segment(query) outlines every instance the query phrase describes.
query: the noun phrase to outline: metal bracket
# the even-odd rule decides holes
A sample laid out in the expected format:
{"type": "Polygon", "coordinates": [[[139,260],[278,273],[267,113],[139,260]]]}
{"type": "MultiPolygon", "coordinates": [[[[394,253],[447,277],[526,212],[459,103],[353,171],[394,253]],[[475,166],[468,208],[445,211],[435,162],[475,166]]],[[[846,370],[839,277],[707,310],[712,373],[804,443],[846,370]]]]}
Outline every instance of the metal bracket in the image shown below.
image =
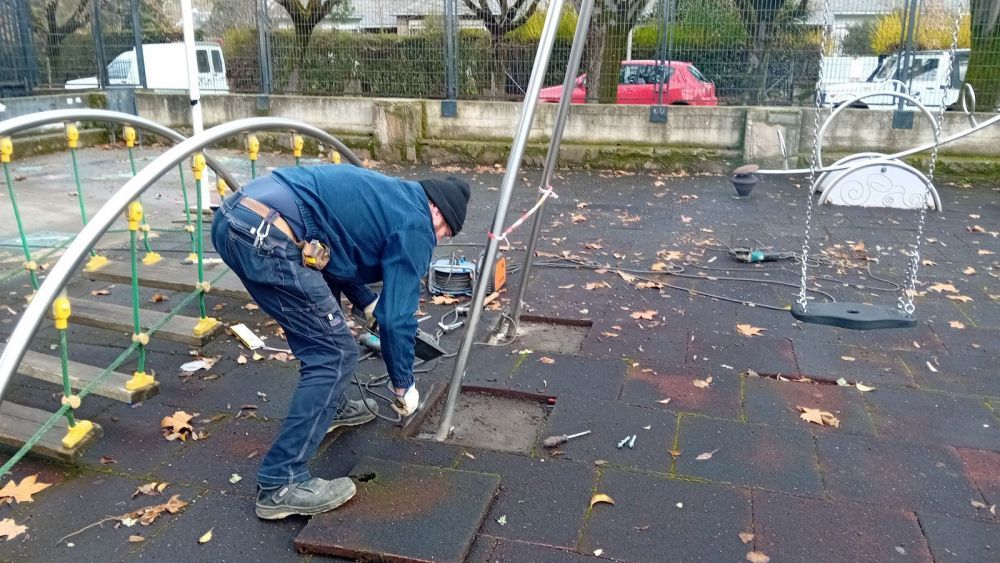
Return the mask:
{"type": "Polygon", "coordinates": [[[649,122],[654,123],[667,123],[667,106],[650,106],[649,122]]]}
{"type": "Polygon", "coordinates": [[[458,117],[457,106],[457,100],[442,100],[441,105],[441,117],[446,118],[454,118],[458,117]]]}
{"type": "Polygon", "coordinates": [[[913,129],[914,123],[914,116],[915,112],[911,110],[895,110],[893,116],[892,129],[904,129],[908,130],[913,129]]]}

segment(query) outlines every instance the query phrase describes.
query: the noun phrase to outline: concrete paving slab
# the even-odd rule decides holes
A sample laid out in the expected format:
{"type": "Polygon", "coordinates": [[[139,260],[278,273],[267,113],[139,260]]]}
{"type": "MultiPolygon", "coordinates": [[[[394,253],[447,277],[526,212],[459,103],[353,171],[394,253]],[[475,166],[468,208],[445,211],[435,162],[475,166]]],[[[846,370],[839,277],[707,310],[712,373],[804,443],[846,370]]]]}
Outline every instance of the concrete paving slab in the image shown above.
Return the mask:
{"type": "Polygon", "coordinates": [[[1000,542],[1000,523],[992,523],[973,521],[920,511],[918,515],[932,553],[936,561],[965,561],[972,562],[996,560],[1000,542]]]}
{"type": "Polygon", "coordinates": [[[791,341],[787,339],[764,336],[748,337],[736,334],[735,324],[726,333],[710,332],[694,332],[688,346],[688,363],[699,364],[707,360],[710,365],[724,363],[731,365],[738,371],[750,369],[762,374],[781,374],[786,377],[795,377],[799,371],[791,341]]]}
{"type": "Polygon", "coordinates": [[[854,434],[875,435],[875,425],[867,410],[864,397],[856,388],[824,384],[801,383],[794,381],[780,381],[768,378],[747,376],[744,380],[743,403],[747,421],[753,423],[806,428],[815,432],[841,432],[854,434]],[[800,418],[799,406],[818,409],[831,413],[839,419],[841,427],[811,425],[800,418]]]}
{"type": "Polygon", "coordinates": [[[812,435],[807,430],[758,425],[691,415],[682,415],[679,424],[677,447],[682,453],[675,460],[676,474],[806,496],[821,496],[825,490],[817,466],[812,435]],[[712,452],[710,459],[698,460],[698,455],[712,452]]]}
{"type": "Polygon", "coordinates": [[[776,560],[801,561],[814,560],[849,563],[859,561],[933,561],[915,514],[906,511],[774,494],[765,491],[753,490],[754,535],[752,547],[776,560]]]}
{"type": "Polygon", "coordinates": [[[353,474],[375,473],[374,478],[358,483],[358,492],[354,499],[337,510],[313,517],[295,540],[295,547],[303,552],[354,558],[378,557],[386,561],[463,561],[471,548],[477,531],[499,486],[500,478],[496,475],[411,465],[404,466],[390,461],[369,458],[354,468],[353,474]]]}
{"type": "Polygon", "coordinates": [[[652,558],[682,561],[704,560],[721,561],[743,561],[747,550],[737,535],[752,528],[750,492],[742,489],[634,474],[614,469],[605,469],[595,492],[607,494],[615,500],[615,505],[597,504],[592,509],[578,550],[591,555],[597,548],[603,550],[601,556],[621,561],[648,561],[652,558]]]}
{"type": "Polygon", "coordinates": [[[635,407],[619,403],[568,397],[559,400],[549,420],[547,428],[541,435],[539,442],[546,436],[577,433],[586,430],[591,430],[592,434],[567,442],[559,447],[566,459],[587,462],[603,460],[615,466],[636,468],[655,472],[666,473],[670,471],[671,458],[668,452],[672,447],[676,430],[676,415],[656,409],[635,407]],[[617,446],[624,438],[636,435],[636,440],[633,448],[617,446]]]}
{"type": "Polygon", "coordinates": [[[981,397],[929,391],[883,388],[866,395],[865,399],[871,407],[871,411],[880,435],[889,436],[905,441],[935,445],[950,445],[1000,451],[1000,426],[981,397]]]}
{"type": "Polygon", "coordinates": [[[458,458],[458,469],[496,474],[501,475],[500,489],[480,531],[495,537],[572,549],[576,546],[591,494],[596,483],[597,469],[594,465],[563,460],[553,457],[530,458],[518,455],[470,450],[458,458]]]}
{"type": "Polygon", "coordinates": [[[628,375],[620,400],[630,404],[678,412],[687,412],[722,418],[740,420],[742,416],[741,399],[741,379],[737,371],[722,366],[704,367],[674,366],[670,364],[650,363],[639,361],[628,370],[628,375]],[[704,381],[710,376],[713,380],[708,387],[700,388],[694,385],[695,379],[704,381]]]}
{"type": "MultiPolygon", "coordinates": [[[[961,458],[965,468],[965,472],[971,481],[982,494],[987,505],[1000,505],[1000,471],[996,470],[1000,467],[1000,453],[974,449],[958,448],[957,451],[961,458]]],[[[1000,515],[995,517],[1000,521],[1000,515]]]]}
{"type": "Polygon", "coordinates": [[[975,509],[968,501],[978,496],[976,489],[965,473],[961,459],[953,448],[901,442],[894,439],[870,438],[827,433],[816,437],[820,464],[826,489],[831,499],[908,510],[928,510],[953,515],[975,517],[975,509]]]}

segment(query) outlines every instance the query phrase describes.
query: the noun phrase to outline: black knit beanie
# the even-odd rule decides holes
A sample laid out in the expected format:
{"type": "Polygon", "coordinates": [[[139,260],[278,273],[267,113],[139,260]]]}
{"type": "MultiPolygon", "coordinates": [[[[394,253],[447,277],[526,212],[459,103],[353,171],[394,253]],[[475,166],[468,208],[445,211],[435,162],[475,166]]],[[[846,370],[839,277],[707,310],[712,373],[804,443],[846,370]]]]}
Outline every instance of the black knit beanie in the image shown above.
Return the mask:
{"type": "Polygon", "coordinates": [[[452,176],[442,179],[427,179],[419,181],[423,188],[428,198],[440,211],[445,221],[455,236],[460,232],[464,223],[471,190],[468,182],[452,176]]]}

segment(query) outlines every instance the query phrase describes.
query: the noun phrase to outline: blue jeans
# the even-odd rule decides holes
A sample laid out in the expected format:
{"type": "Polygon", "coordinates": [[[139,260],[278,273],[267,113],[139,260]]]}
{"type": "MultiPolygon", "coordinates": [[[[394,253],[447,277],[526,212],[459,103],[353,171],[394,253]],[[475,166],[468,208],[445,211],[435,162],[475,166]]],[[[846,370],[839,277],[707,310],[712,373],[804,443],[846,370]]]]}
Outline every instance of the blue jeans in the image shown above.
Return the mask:
{"type": "Polygon", "coordinates": [[[310,478],[307,464],[316,451],[344,398],[344,387],[352,376],[358,360],[358,347],[329,286],[321,272],[304,267],[301,261],[301,252],[291,239],[273,226],[264,240],[257,241],[254,233],[263,219],[255,213],[237,204],[243,196],[237,193],[226,200],[217,212],[212,227],[212,240],[221,258],[241,280],[257,304],[283,328],[289,347],[301,363],[299,383],[277,438],[263,459],[258,474],[258,483],[265,487],[301,482],[310,478]]]}

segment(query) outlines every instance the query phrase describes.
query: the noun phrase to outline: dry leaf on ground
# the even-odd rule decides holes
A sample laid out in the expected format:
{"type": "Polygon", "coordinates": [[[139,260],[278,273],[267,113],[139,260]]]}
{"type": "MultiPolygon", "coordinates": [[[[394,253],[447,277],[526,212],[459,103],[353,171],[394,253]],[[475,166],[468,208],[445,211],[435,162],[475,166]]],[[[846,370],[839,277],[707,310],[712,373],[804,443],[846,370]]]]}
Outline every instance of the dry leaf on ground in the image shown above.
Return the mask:
{"type": "Polygon", "coordinates": [[[164,301],[169,301],[169,297],[165,295],[157,293],[158,294],[155,294],[150,298],[150,302],[156,303],[164,301]]]}
{"type": "Polygon", "coordinates": [[[248,363],[248,360],[246,356],[241,354],[236,360],[237,365],[243,365],[248,363]]]}
{"type": "Polygon", "coordinates": [[[633,275],[625,272],[621,270],[616,270],[616,273],[625,281],[630,284],[635,282],[636,277],[633,275]]]}
{"type": "Polygon", "coordinates": [[[983,249],[979,249],[977,253],[979,254],[977,255],[992,255],[995,253],[994,252],[989,250],[983,249]]]}
{"type": "Polygon", "coordinates": [[[672,261],[680,261],[683,256],[681,252],[674,250],[669,251],[661,251],[657,253],[660,258],[669,262],[672,261]]]}
{"type": "Polygon", "coordinates": [[[174,514],[184,509],[188,503],[180,499],[178,495],[174,495],[165,503],[144,507],[116,518],[122,520],[127,518],[137,520],[141,525],[146,526],[151,524],[164,512],[174,514]]]}
{"type": "Polygon", "coordinates": [[[572,214],[571,217],[571,221],[574,223],[578,223],[587,221],[587,217],[582,214],[572,214]]]}
{"type": "Polygon", "coordinates": [[[243,306],[243,309],[250,311],[259,310],[259,306],[255,303],[254,302],[250,302],[243,306]]]}
{"type": "Polygon", "coordinates": [[[139,543],[145,541],[144,537],[140,535],[130,535],[128,539],[129,543],[139,543]]]}
{"type": "Polygon", "coordinates": [[[970,267],[965,268],[962,272],[963,274],[968,275],[973,275],[977,272],[975,268],[970,266],[970,267]]]}
{"type": "Polygon", "coordinates": [[[599,282],[590,282],[585,284],[584,287],[587,290],[592,290],[604,288],[610,288],[611,286],[606,282],[603,281],[599,282]]]}
{"type": "Polygon", "coordinates": [[[27,531],[27,527],[23,525],[19,525],[12,519],[7,518],[0,520],[0,537],[4,537],[7,542],[27,531]]]}
{"type": "Polygon", "coordinates": [[[771,560],[767,555],[761,552],[753,551],[746,554],[746,559],[752,563],[767,563],[771,560]]]}
{"type": "Polygon", "coordinates": [[[601,493],[597,493],[592,496],[590,503],[590,507],[592,507],[596,504],[601,503],[606,503],[611,505],[615,505],[613,498],[606,494],[601,493]]]}
{"type": "Polygon", "coordinates": [[[702,453],[698,455],[695,459],[699,461],[702,461],[711,459],[713,455],[719,451],[719,448],[711,451],[702,453]]]}
{"type": "Polygon", "coordinates": [[[703,388],[708,388],[711,384],[713,380],[712,376],[708,376],[707,378],[703,379],[697,379],[693,380],[693,385],[698,388],[705,389],[703,388]]]}
{"type": "Polygon", "coordinates": [[[214,528],[212,528],[200,537],[198,538],[198,542],[199,544],[203,544],[208,542],[211,541],[212,537],[212,533],[214,528]]]}
{"type": "Polygon", "coordinates": [[[965,329],[966,327],[963,322],[957,321],[950,321],[948,325],[952,328],[959,329],[965,329]]]}
{"type": "Polygon", "coordinates": [[[268,356],[268,359],[274,360],[282,362],[286,362],[292,359],[292,355],[285,352],[277,352],[268,356]]]}
{"type": "Polygon", "coordinates": [[[854,357],[850,356],[841,356],[840,358],[845,361],[852,362],[856,361],[856,359],[854,357]]]}
{"type": "Polygon", "coordinates": [[[546,364],[556,364],[555,360],[549,357],[545,356],[539,358],[539,362],[546,364]]]}
{"type": "Polygon", "coordinates": [[[957,301],[965,303],[966,302],[973,301],[973,298],[963,295],[949,295],[945,297],[950,300],[957,301]]]}
{"type": "Polygon", "coordinates": [[[661,400],[658,400],[657,403],[662,404],[666,404],[670,403],[671,399],[670,397],[661,400]]]}
{"type": "Polygon", "coordinates": [[[855,386],[859,391],[863,393],[866,392],[870,392],[875,390],[875,387],[868,386],[859,382],[855,384],[855,386]]]}
{"type": "Polygon", "coordinates": [[[110,289],[108,288],[101,288],[103,289],[94,290],[89,293],[93,296],[105,296],[110,294],[110,289]]]}
{"type": "Polygon", "coordinates": [[[194,431],[190,421],[194,416],[183,411],[177,411],[172,415],[164,417],[161,421],[161,430],[165,438],[170,441],[180,438],[184,442],[194,431]]]}
{"type": "Polygon", "coordinates": [[[737,324],[736,328],[739,333],[745,336],[751,337],[754,336],[759,335],[767,329],[752,326],[748,324],[737,324]]]}
{"type": "Polygon", "coordinates": [[[460,302],[462,300],[448,295],[439,295],[435,296],[431,299],[431,303],[437,305],[448,305],[460,302]]]}
{"type": "Polygon", "coordinates": [[[650,270],[656,272],[661,272],[666,270],[667,269],[667,265],[665,263],[661,262],[655,262],[650,268],[650,270]]]}
{"type": "Polygon", "coordinates": [[[741,541],[745,544],[749,543],[755,538],[755,534],[748,532],[742,532],[738,534],[741,541]]]}
{"type": "Polygon", "coordinates": [[[647,311],[635,312],[631,313],[631,318],[637,320],[643,319],[644,320],[652,320],[659,313],[654,310],[645,310],[647,311]]]}
{"type": "Polygon", "coordinates": [[[951,284],[938,283],[928,287],[928,290],[938,292],[936,293],[947,292],[957,294],[960,292],[951,284]]]}
{"type": "Polygon", "coordinates": [[[841,422],[831,413],[818,409],[799,406],[795,406],[801,411],[800,418],[806,421],[814,423],[823,426],[830,426],[839,428],[841,422]]]}
{"type": "Polygon", "coordinates": [[[170,484],[166,482],[150,482],[137,488],[131,497],[134,498],[139,495],[154,496],[162,495],[163,490],[170,484]]]}
{"type": "Polygon", "coordinates": [[[41,483],[37,482],[38,474],[24,477],[20,482],[15,484],[14,480],[8,481],[0,491],[0,504],[5,502],[10,503],[15,501],[19,503],[26,502],[33,502],[32,495],[52,486],[48,483],[41,483]]]}

